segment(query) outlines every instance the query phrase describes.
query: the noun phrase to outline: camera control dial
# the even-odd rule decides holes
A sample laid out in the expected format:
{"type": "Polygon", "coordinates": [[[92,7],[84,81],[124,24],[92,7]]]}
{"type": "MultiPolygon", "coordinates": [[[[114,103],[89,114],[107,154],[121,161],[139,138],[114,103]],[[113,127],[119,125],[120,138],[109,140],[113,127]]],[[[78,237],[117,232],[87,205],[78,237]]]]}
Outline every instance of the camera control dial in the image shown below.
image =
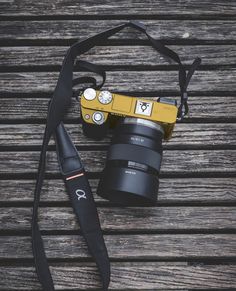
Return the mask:
{"type": "Polygon", "coordinates": [[[93,113],[92,118],[92,119],[94,122],[95,123],[99,125],[103,124],[105,120],[105,116],[104,116],[103,112],[97,111],[93,113]]]}
{"type": "Polygon", "coordinates": [[[99,95],[98,94],[98,99],[100,103],[105,104],[109,104],[112,100],[112,94],[108,91],[101,91],[99,95]]]}

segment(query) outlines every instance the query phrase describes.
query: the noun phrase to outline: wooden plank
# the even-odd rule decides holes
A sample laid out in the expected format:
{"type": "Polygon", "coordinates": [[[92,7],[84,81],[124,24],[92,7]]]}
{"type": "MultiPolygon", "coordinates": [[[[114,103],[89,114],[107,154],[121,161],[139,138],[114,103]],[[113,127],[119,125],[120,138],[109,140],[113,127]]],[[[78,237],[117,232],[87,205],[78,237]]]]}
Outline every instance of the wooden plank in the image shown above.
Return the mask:
{"type": "MultiPolygon", "coordinates": [[[[163,93],[167,94],[171,92],[179,95],[178,75],[177,71],[108,71],[106,82],[103,88],[112,91],[117,91],[121,90],[124,92],[150,92],[163,93]]],[[[0,73],[0,94],[15,93],[35,93],[52,93],[55,87],[58,77],[58,73],[54,72],[25,72],[21,73],[0,73]]],[[[236,77],[236,69],[230,69],[228,70],[204,71],[197,71],[192,78],[189,87],[188,92],[212,92],[219,92],[223,95],[227,92],[236,92],[236,85],[234,81],[236,77]]],[[[75,74],[75,77],[84,75],[88,76],[92,74],[84,72],[75,74]]]]}
{"type": "MultiPolygon", "coordinates": [[[[186,150],[179,150],[167,151],[169,150],[163,152],[163,158],[161,172],[163,174],[188,174],[195,173],[193,174],[202,173],[236,173],[236,168],[235,162],[236,156],[236,150],[186,150]]],[[[0,162],[1,166],[0,170],[0,174],[31,174],[36,173],[38,168],[39,152],[9,152],[0,152],[0,162]]],[[[80,151],[80,157],[85,161],[85,167],[88,172],[100,172],[104,166],[106,158],[106,151],[80,151]]],[[[57,158],[55,152],[48,152],[47,159],[47,168],[46,172],[52,174],[56,174],[59,172],[57,158]]]]}
{"type": "Polygon", "coordinates": [[[197,2],[193,0],[189,1],[175,1],[175,3],[170,2],[164,3],[160,0],[156,1],[146,1],[144,6],[142,1],[128,2],[123,0],[118,2],[113,0],[111,1],[106,0],[88,1],[84,0],[77,2],[69,2],[65,0],[47,2],[49,1],[43,0],[39,2],[33,2],[29,0],[24,0],[22,1],[1,1],[0,6],[0,15],[7,16],[36,16],[43,15],[47,16],[54,15],[61,15],[65,16],[69,15],[73,16],[84,15],[88,16],[92,15],[96,17],[103,16],[113,16],[113,18],[121,15],[150,16],[164,16],[168,15],[179,16],[194,16],[197,14],[206,16],[210,15],[234,15],[236,12],[236,6],[234,1],[223,2],[219,0],[215,1],[213,6],[211,0],[204,1],[202,0],[197,2]]]}
{"type": "MultiPolygon", "coordinates": [[[[236,258],[236,235],[217,235],[194,234],[188,235],[165,235],[161,234],[157,235],[135,235],[105,235],[104,237],[110,259],[121,259],[126,260],[137,259],[150,260],[173,259],[211,259],[215,258],[220,259],[227,257],[231,259],[236,258]]],[[[54,236],[51,235],[47,236],[43,236],[44,245],[46,253],[48,259],[83,259],[90,258],[85,242],[82,236],[78,235],[66,235],[54,236]]],[[[13,240],[11,236],[0,236],[0,259],[33,259],[32,252],[31,237],[26,236],[20,237],[16,236],[13,240]]]]}
{"type": "MultiPolygon", "coordinates": [[[[101,65],[106,66],[148,66],[152,67],[160,65],[167,65],[174,64],[173,62],[157,53],[151,46],[140,46],[126,45],[124,46],[99,46],[92,49],[86,54],[81,55],[82,59],[101,65]]],[[[0,65],[8,68],[17,66],[17,69],[26,67],[45,66],[61,66],[64,57],[68,48],[64,46],[22,46],[18,47],[0,47],[0,65]]],[[[202,65],[210,65],[214,66],[221,65],[235,65],[236,61],[236,50],[235,45],[194,45],[190,46],[168,46],[180,55],[181,61],[185,64],[191,64],[196,56],[202,57],[202,65]]]]}
{"type": "MultiPolygon", "coordinates": [[[[99,20],[93,21],[95,20],[45,20],[43,21],[1,21],[0,26],[0,40],[22,40],[26,41],[33,40],[39,41],[40,40],[54,41],[63,40],[64,45],[67,40],[80,40],[125,22],[125,20],[111,20],[99,20]]],[[[179,20],[143,20],[142,22],[148,27],[148,31],[154,38],[177,41],[183,40],[214,41],[218,40],[222,42],[229,41],[234,41],[236,38],[236,22],[233,20],[179,20]]],[[[131,40],[144,39],[143,34],[131,28],[127,28],[127,29],[112,37],[112,39],[127,39],[131,40]]]]}
{"type": "MultiPolygon", "coordinates": [[[[190,112],[190,116],[192,120],[196,119],[203,118],[207,121],[209,121],[220,118],[225,120],[235,118],[236,106],[236,100],[235,96],[224,96],[220,97],[214,96],[206,97],[208,96],[199,96],[195,97],[190,95],[189,102],[190,112]]],[[[0,120],[23,120],[21,121],[29,120],[33,122],[38,122],[38,120],[46,119],[47,109],[48,104],[49,100],[48,98],[1,98],[0,115],[0,120]]],[[[78,122],[80,114],[79,102],[73,101],[65,117],[65,120],[74,120],[74,122],[78,122]]],[[[121,84],[120,89],[123,89],[121,84]]]]}
{"type": "MultiPolygon", "coordinates": [[[[104,231],[120,231],[124,232],[139,231],[144,231],[148,232],[166,230],[164,231],[196,230],[201,231],[206,230],[210,231],[217,230],[236,230],[236,217],[235,215],[236,207],[172,207],[111,207],[99,207],[98,211],[102,227],[104,231]]],[[[79,227],[71,207],[41,207],[39,211],[39,222],[41,230],[53,231],[67,231],[78,230],[79,227]]],[[[0,231],[23,231],[30,230],[31,224],[32,209],[24,207],[2,207],[0,214],[0,231]]]]}
{"type": "MultiPolygon", "coordinates": [[[[235,146],[236,144],[236,124],[232,123],[196,124],[181,124],[181,123],[176,126],[171,139],[167,142],[163,143],[165,149],[171,149],[178,148],[178,146],[185,147],[185,148],[198,146],[202,148],[212,146],[228,146],[226,145],[235,146]]],[[[0,127],[0,146],[41,146],[45,125],[37,124],[2,124],[0,127]]],[[[91,138],[88,138],[83,135],[82,126],[81,124],[67,124],[66,127],[72,139],[77,146],[109,146],[111,135],[101,140],[95,140],[91,138]]],[[[53,138],[49,144],[54,145],[54,140],[53,138]]]]}
{"type": "MultiPolygon", "coordinates": [[[[236,203],[236,178],[186,178],[164,179],[160,179],[160,184],[158,194],[158,202],[161,203],[216,203],[214,202],[223,203],[236,203]]],[[[6,203],[17,202],[24,203],[33,201],[33,193],[35,185],[35,180],[19,180],[16,179],[12,180],[0,180],[0,186],[1,192],[0,199],[0,203],[6,203]]],[[[53,179],[49,180],[45,180],[41,195],[41,201],[48,203],[57,202],[64,203],[68,202],[68,197],[65,190],[64,183],[61,179],[53,179]]],[[[103,202],[107,201],[96,195],[96,191],[98,183],[98,180],[90,180],[90,183],[96,202],[103,202]]]]}
{"type": "MultiPolygon", "coordinates": [[[[169,290],[185,290],[189,289],[194,290],[213,288],[217,289],[234,289],[236,282],[236,265],[226,265],[187,265],[186,263],[140,262],[111,262],[111,281],[109,290],[169,290]]],[[[56,289],[74,290],[79,288],[88,290],[101,288],[99,275],[95,266],[91,263],[73,263],[69,264],[54,264],[50,266],[56,289]]],[[[37,279],[34,267],[30,266],[0,266],[0,290],[10,290],[14,289],[21,290],[38,290],[40,286],[37,279]]]]}

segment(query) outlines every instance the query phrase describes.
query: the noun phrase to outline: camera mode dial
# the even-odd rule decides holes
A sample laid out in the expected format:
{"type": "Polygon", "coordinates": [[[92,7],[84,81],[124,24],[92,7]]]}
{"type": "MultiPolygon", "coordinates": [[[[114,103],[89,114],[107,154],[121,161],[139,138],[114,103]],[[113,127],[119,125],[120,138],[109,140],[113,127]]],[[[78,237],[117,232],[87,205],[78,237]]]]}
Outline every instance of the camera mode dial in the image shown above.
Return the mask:
{"type": "Polygon", "coordinates": [[[98,94],[98,99],[100,103],[105,104],[109,104],[112,100],[112,94],[108,91],[101,91],[99,95],[98,94]]]}
{"type": "Polygon", "coordinates": [[[103,112],[97,111],[93,113],[92,118],[92,119],[94,122],[95,123],[99,125],[103,124],[105,120],[105,116],[104,116],[103,112]]]}

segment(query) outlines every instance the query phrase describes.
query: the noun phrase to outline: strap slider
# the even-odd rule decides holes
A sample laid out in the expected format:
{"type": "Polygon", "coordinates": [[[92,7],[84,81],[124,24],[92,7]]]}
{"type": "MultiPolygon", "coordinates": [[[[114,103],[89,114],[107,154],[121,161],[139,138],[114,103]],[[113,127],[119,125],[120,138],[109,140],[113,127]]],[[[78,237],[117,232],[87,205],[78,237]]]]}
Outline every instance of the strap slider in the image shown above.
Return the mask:
{"type": "Polygon", "coordinates": [[[187,102],[188,98],[188,96],[187,92],[184,92],[183,95],[183,101],[186,102],[187,102]]]}

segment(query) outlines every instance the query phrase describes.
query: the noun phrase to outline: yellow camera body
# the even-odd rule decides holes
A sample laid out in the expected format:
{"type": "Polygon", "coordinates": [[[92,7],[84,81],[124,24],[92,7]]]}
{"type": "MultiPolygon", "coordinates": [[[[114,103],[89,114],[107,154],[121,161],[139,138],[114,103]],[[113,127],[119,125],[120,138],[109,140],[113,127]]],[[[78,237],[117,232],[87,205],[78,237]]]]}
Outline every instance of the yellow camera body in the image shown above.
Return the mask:
{"type": "Polygon", "coordinates": [[[111,93],[108,91],[100,91],[89,88],[85,90],[81,96],[81,116],[84,122],[90,125],[101,125],[108,122],[110,127],[114,127],[117,119],[116,117],[129,117],[145,119],[155,122],[161,125],[164,131],[164,139],[168,140],[171,136],[175,125],[178,111],[175,101],[165,98],[161,98],[157,101],[149,100],[142,98],[133,97],[111,93]]]}

